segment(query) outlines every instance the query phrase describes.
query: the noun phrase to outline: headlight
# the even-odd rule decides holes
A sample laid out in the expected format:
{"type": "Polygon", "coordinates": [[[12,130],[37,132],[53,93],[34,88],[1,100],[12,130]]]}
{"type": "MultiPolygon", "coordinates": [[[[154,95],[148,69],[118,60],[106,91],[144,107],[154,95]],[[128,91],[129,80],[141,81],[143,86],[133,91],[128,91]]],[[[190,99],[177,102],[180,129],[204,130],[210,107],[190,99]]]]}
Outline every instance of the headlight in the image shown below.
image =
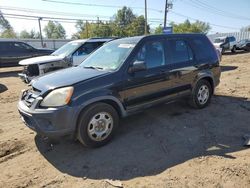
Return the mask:
{"type": "Polygon", "coordinates": [[[69,103],[72,95],[73,93],[74,88],[72,87],[64,87],[66,88],[62,88],[51,91],[43,100],[41,103],[41,106],[46,107],[56,107],[65,105],[69,103]]]}

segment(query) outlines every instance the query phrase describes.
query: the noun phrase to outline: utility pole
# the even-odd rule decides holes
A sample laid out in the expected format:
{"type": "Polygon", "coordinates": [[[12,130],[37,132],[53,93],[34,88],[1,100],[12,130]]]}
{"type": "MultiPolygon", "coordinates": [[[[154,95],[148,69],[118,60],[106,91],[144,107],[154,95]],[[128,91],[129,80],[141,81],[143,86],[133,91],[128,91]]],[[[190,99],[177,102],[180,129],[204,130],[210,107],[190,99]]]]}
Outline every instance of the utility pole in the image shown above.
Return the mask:
{"type": "Polygon", "coordinates": [[[44,45],[43,44],[43,40],[41,27],[41,23],[39,22],[43,19],[40,17],[38,19],[39,26],[40,36],[41,43],[42,49],[44,45]]]}
{"type": "Polygon", "coordinates": [[[165,8],[164,21],[164,28],[166,28],[167,24],[167,14],[170,9],[172,9],[173,5],[172,2],[168,3],[168,0],[166,0],[165,8]]]}
{"type": "Polygon", "coordinates": [[[147,0],[145,0],[145,29],[144,34],[147,35],[148,34],[147,29],[147,0]]]}
{"type": "Polygon", "coordinates": [[[88,21],[86,19],[86,33],[88,39],[88,21]]]}
{"type": "Polygon", "coordinates": [[[97,24],[99,29],[99,22],[100,24],[99,18],[98,16],[97,19],[97,24]]]}

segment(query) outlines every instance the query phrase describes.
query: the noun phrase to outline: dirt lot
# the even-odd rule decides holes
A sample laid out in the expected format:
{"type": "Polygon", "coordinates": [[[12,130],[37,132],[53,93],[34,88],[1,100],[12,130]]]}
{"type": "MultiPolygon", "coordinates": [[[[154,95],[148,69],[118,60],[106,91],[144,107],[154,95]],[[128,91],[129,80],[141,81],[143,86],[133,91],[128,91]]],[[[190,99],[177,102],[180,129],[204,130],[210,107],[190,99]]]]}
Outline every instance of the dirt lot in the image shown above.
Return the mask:
{"type": "Polygon", "coordinates": [[[24,126],[19,117],[16,106],[20,92],[25,86],[16,75],[19,68],[0,69],[0,187],[113,187],[113,184],[121,184],[125,187],[206,187],[250,187],[250,149],[242,146],[243,142],[243,135],[250,132],[250,53],[239,53],[235,55],[229,54],[223,56],[222,67],[223,72],[220,85],[216,90],[216,94],[208,108],[201,110],[195,110],[191,108],[183,101],[166,105],[166,104],[152,108],[142,113],[121,120],[121,126],[118,133],[113,142],[99,149],[86,149],[77,142],[66,139],[56,143],[52,143],[39,137],[32,131],[24,126]],[[109,182],[110,178],[119,181],[109,182]]]}

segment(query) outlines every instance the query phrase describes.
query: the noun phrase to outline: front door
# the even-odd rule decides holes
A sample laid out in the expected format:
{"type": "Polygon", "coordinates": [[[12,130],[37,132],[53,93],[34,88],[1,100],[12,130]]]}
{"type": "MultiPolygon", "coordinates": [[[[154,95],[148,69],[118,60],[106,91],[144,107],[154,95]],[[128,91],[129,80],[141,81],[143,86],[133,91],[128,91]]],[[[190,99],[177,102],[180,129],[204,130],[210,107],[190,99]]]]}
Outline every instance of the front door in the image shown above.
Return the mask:
{"type": "Polygon", "coordinates": [[[131,73],[126,73],[127,77],[124,86],[125,90],[124,93],[125,97],[124,98],[124,102],[127,108],[133,107],[137,106],[141,104],[145,104],[150,102],[161,98],[167,94],[167,92],[171,87],[171,82],[169,78],[168,60],[165,43],[164,39],[150,40],[143,43],[141,47],[136,54],[131,64],[136,61],[144,61],[146,65],[147,69],[142,71],[131,73]]]}

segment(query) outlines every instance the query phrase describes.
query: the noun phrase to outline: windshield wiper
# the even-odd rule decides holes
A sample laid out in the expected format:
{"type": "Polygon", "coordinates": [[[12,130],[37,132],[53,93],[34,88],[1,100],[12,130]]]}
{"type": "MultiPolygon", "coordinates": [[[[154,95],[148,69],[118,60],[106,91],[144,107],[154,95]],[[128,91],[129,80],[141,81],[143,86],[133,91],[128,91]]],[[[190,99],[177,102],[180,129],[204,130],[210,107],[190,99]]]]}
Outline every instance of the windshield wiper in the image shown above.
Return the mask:
{"type": "Polygon", "coordinates": [[[103,68],[102,67],[90,66],[84,66],[84,68],[94,69],[97,70],[95,69],[99,70],[103,70],[103,68]]]}

